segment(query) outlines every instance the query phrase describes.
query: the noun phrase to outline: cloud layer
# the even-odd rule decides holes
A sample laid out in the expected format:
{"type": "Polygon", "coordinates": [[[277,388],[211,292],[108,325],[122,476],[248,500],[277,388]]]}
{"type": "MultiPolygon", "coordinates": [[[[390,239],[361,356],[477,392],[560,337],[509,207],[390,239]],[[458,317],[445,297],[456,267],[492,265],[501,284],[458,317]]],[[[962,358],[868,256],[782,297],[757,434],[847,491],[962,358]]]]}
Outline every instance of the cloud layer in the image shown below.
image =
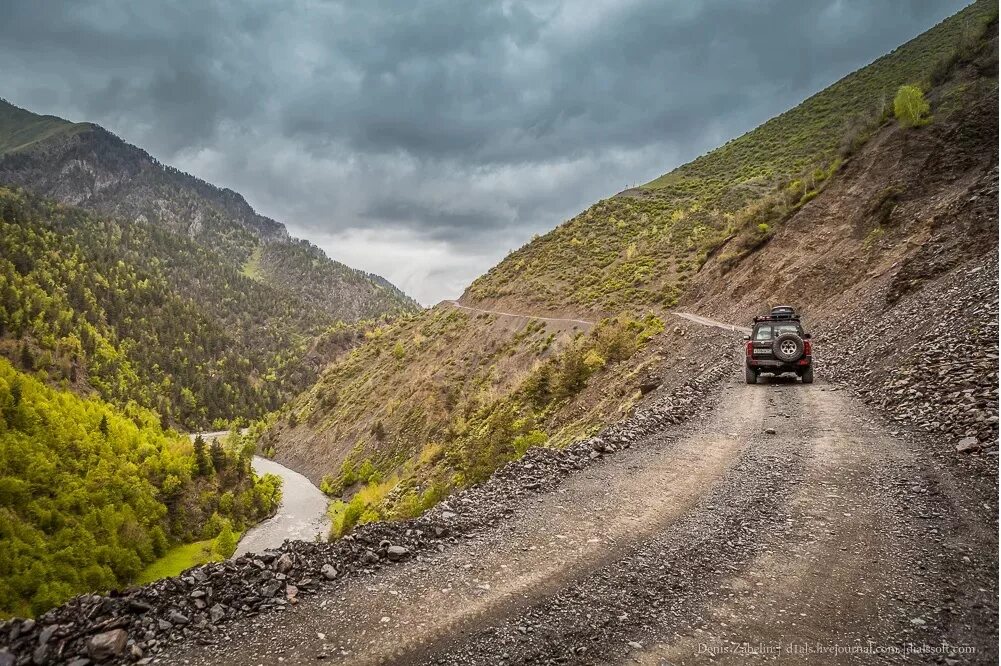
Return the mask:
{"type": "Polygon", "coordinates": [[[602,197],[653,178],[751,128],[916,35],[964,6],[953,0],[702,1],[665,3],[654,0],[451,2],[398,2],[130,3],[90,1],[68,4],[17,0],[5,3],[5,20],[0,23],[0,96],[34,111],[97,122],[167,162],[217,184],[239,190],[260,211],[286,223],[293,233],[313,240],[336,259],[385,276],[426,304],[453,296],[508,252],[602,197]]]}

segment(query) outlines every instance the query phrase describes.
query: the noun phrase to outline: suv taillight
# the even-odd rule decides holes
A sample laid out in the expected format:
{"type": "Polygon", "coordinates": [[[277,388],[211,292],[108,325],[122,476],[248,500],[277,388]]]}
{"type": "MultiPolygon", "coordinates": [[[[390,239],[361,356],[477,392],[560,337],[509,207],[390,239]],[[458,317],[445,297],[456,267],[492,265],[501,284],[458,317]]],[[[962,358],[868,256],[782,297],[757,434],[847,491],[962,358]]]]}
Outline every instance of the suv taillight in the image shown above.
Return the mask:
{"type": "Polygon", "coordinates": [[[753,354],[753,342],[751,341],[747,341],[746,343],[745,352],[748,357],[751,357],[753,354]]]}
{"type": "Polygon", "coordinates": [[[812,345],[810,340],[805,340],[804,343],[804,355],[808,356],[811,355],[812,351],[812,345]]]}

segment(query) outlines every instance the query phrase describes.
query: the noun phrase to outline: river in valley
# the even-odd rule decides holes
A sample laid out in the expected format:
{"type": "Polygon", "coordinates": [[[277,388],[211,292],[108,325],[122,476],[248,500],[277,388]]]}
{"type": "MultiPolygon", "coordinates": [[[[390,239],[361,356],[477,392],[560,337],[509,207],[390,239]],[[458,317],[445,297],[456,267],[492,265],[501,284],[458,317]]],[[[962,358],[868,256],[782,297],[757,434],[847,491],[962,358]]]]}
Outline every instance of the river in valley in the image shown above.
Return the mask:
{"type": "Polygon", "coordinates": [[[315,540],[319,534],[322,539],[327,538],[330,526],[327,510],[328,498],[306,477],[272,460],[259,456],[254,456],[252,463],[254,471],[259,475],[270,473],[282,478],[282,499],[277,514],[249,529],[240,540],[233,557],[277,547],[286,539],[315,540]]]}

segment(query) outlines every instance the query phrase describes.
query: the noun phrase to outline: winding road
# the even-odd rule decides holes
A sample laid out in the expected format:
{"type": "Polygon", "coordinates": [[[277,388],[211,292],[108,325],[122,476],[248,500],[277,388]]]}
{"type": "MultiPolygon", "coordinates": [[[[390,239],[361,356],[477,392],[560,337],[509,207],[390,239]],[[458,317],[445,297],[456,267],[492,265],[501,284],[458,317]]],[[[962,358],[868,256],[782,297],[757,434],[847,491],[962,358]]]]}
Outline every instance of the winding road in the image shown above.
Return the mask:
{"type": "MultiPolygon", "coordinates": [[[[488,309],[477,308],[461,304],[457,301],[452,300],[445,302],[455,308],[472,312],[506,317],[541,321],[560,324],[576,324],[588,328],[594,325],[596,321],[579,319],[550,317],[512,313],[488,309]]],[[[704,326],[718,328],[725,330],[746,334],[750,334],[751,328],[716,321],[702,316],[684,312],[671,310],[670,314],[704,326]]]]}
{"type": "MultiPolygon", "coordinates": [[[[437,553],[342,580],[283,613],[244,618],[234,630],[242,640],[184,649],[174,657],[193,663],[306,664],[320,659],[342,664],[739,664],[760,660],[788,663],[997,663],[997,535],[991,506],[960,476],[933,457],[934,443],[897,431],[846,392],[823,382],[808,386],[781,379],[750,386],[736,372],[702,416],[687,424],[665,429],[570,476],[551,492],[514,497],[510,517],[437,553]]],[[[704,322],[739,332],[740,328],[699,318],[704,322]]]]}

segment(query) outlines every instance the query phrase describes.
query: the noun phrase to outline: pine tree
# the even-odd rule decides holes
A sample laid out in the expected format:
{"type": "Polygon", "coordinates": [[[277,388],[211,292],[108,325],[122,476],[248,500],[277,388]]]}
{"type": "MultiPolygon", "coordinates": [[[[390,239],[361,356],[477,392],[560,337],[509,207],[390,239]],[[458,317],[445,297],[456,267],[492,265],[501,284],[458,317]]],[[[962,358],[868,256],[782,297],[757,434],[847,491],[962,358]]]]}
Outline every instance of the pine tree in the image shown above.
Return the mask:
{"type": "Polygon", "coordinates": [[[193,451],[195,459],[196,474],[199,476],[208,476],[209,468],[205,456],[205,442],[202,436],[199,433],[196,437],[193,443],[193,451]]]}
{"type": "Polygon", "coordinates": [[[232,531],[231,525],[229,520],[225,520],[222,529],[214,541],[213,548],[219,557],[228,558],[235,551],[237,543],[235,536],[232,531]]]}
{"type": "Polygon", "coordinates": [[[226,456],[223,447],[217,438],[214,438],[210,448],[210,453],[212,465],[216,473],[220,473],[224,470],[226,463],[226,456]]]}
{"type": "Polygon", "coordinates": [[[30,371],[34,370],[35,359],[27,343],[22,343],[20,354],[20,361],[22,366],[26,371],[30,371]]]}
{"type": "Polygon", "coordinates": [[[108,420],[106,414],[102,414],[101,420],[99,424],[99,430],[106,439],[109,435],[109,425],[108,420]]]}

